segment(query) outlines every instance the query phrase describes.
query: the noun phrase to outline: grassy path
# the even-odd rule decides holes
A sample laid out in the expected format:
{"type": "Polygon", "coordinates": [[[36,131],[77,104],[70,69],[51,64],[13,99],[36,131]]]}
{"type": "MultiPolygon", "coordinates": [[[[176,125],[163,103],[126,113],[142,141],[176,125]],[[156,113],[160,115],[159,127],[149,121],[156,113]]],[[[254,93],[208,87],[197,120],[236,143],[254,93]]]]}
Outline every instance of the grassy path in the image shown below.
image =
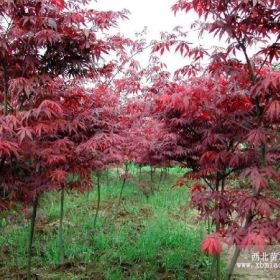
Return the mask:
{"type": "MultiPolygon", "coordinates": [[[[159,184],[159,171],[153,176],[153,189],[157,190],[152,194],[147,194],[146,188],[150,189],[150,175],[147,169],[142,172],[139,185],[129,182],[125,185],[122,202],[118,210],[117,206],[122,182],[118,179],[116,171],[110,171],[108,179],[104,175],[101,179],[101,206],[96,228],[93,228],[93,222],[97,195],[95,189],[88,194],[66,193],[64,229],[66,261],[63,266],[59,266],[58,246],[59,204],[59,194],[55,193],[46,194],[41,200],[41,215],[36,227],[33,266],[33,271],[39,279],[56,279],[60,280],[89,279],[108,279],[113,280],[136,279],[208,279],[210,264],[210,259],[206,256],[201,254],[200,245],[205,229],[195,223],[195,215],[189,211],[186,215],[180,211],[180,206],[186,203],[189,194],[185,188],[171,189],[170,187],[179,175],[180,169],[172,169],[170,174],[159,184]]],[[[26,259],[26,248],[29,222],[20,216],[1,227],[0,246],[0,279],[22,279],[25,273],[26,259]]],[[[134,174],[134,180],[138,179],[138,174],[134,174]]]]}

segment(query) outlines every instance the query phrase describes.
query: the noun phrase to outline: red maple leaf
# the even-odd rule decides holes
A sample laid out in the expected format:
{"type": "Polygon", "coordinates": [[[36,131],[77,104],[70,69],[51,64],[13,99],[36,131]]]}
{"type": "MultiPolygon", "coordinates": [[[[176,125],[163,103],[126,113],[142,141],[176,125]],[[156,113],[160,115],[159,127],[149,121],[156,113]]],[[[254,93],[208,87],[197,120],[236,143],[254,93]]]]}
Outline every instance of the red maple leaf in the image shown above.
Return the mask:
{"type": "Polygon", "coordinates": [[[51,4],[57,8],[60,9],[64,9],[66,5],[65,6],[65,1],[63,0],[51,0],[51,4]]]}
{"type": "Polygon", "coordinates": [[[52,181],[60,183],[64,182],[66,177],[68,176],[66,175],[68,175],[66,171],[59,169],[55,169],[57,170],[52,171],[50,177],[51,175],[52,181]]]}
{"type": "Polygon", "coordinates": [[[266,113],[265,111],[265,117],[266,115],[267,119],[271,121],[271,122],[278,121],[280,120],[280,100],[275,100],[271,102],[267,105],[266,113]]]}
{"type": "Polygon", "coordinates": [[[260,251],[264,251],[265,249],[265,237],[263,233],[248,233],[242,241],[240,245],[242,249],[243,248],[246,248],[251,246],[256,245],[257,247],[260,251]]]}
{"type": "Polygon", "coordinates": [[[221,251],[221,246],[219,241],[218,238],[212,235],[209,235],[204,241],[203,239],[202,246],[202,251],[210,254],[211,256],[220,255],[222,250],[221,251]]]}

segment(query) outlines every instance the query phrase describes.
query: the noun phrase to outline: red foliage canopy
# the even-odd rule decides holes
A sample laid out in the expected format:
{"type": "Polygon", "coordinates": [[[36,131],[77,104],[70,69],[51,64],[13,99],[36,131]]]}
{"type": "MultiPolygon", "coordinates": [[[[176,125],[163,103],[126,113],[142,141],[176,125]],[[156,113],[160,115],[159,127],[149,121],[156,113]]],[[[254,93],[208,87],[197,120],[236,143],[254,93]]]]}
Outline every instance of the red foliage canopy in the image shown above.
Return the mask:
{"type": "Polygon", "coordinates": [[[116,48],[111,38],[102,38],[99,31],[116,24],[116,20],[127,17],[124,12],[99,12],[86,7],[87,1],[44,1],[2,1],[0,9],[0,94],[1,98],[0,113],[0,189],[3,195],[8,194],[9,200],[21,200],[28,202],[42,192],[59,188],[72,173],[80,176],[79,180],[68,182],[68,186],[84,190],[90,185],[90,171],[103,169],[109,163],[118,161],[112,148],[120,139],[116,136],[119,132],[117,112],[118,97],[109,92],[106,87],[98,86],[93,90],[84,86],[84,79],[104,76],[104,71],[111,63],[103,64],[101,58],[110,52],[122,49],[127,42],[120,39],[116,48]]]}
{"type": "MultiPolygon", "coordinates": [[[[185,175],[185,179],[190,178],[200,180],[205,186],[192,188],[191,205],[198,209],[204,219],[209,217],[217,227],[223,229],[225,240],[241,247],[256,244],[260,246],[275,241],[279,242],[279,215],[280,204],[270,191],[273,182],[278,184],[280,179],[279,166],[280,152],[279,145],[280,141],[279,136],[280,113],[279,106],[280,99],[279,90],[280,86],[279,71],[273,67],[273,62],[279,58],[280,47],[279,42],[279,1],[218,1],[198,0],[188,1],[180,0],[172,8],[175,13],[181,10],[188,12],[193,9],[206,21],[200,24],[201,32],[209,32],[224,39],[228,43],[226,49],[219,49],[209,55],[203,48],[198,49],[184,40],[187,36],[178,29],[176,34],[165,35],[162,41],[156,44],[153,52],[168,50],[172,46],[193,61],[175,73],[174,80],[162,89],[156,100],[158,117],[165,121],[170,133],[177,134],[177,149],[184,152],[179,155],[175,152],[169,157],[193,170],[185,175]],[[208,66],[204,69],[191,67],[206,56],[208,60],[208,66]],[[249,57],[249,50],[253,43],[260,45],[260,51],[249,57]],[[271,44],[269,37],[274,37],[275,42],[271,44]],[[265,244],[258,244],[261,238],[265,244]],[[178,38],[178,30],[182,39],[178,38]],[[237,59],[243,55],[243,60],[237,59]],[[185,75],[190,75],[187,81],[185,75]]],[[[184,180],[180,179],[178,183],[180,186],[184,180]]],[[[208,243],[204,243],[206,249],[208,243]]]]}

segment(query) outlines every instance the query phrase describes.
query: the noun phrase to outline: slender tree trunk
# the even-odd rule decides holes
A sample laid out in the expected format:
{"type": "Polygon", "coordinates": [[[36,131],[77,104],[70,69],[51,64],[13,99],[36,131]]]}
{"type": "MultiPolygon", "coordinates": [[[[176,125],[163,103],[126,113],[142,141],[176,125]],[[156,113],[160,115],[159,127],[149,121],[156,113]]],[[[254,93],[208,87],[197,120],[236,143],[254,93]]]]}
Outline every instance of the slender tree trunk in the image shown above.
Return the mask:
{"type": "Polygon", "coordinates": [[[217,264],[216,269],[217,280],[221,280],[221,259],[220,255],[218,255],[216,256],[217,260],[217,264]]]}
{"type": "Polygon", "coordinates": [[[158,185],[157,189],[159,190],[160,189],[160,185],[162,181],[163,174],[163,170],[161,167],[160,172],[160,176],[158,185]]]}
{"type": "MultiPolygon", "coordinates": [[[[214,256],[212,262],[211,271],[210,276],[211,274],[211,279],[221,280],[221,258],[219,254],[218,254],[214,256]]],[[[216,225],[216,230],[218,230],[220,228],[219,225],[216,225]]]]}
{"type": "Polygon", "coordinates": [[[109,169],[107,169],[106,172],[106,185],[109,186],[109,169]]]}
{"type": "Polygon", "coordinates": [[[65,191],[64,184],[61,189],[61,194],[60,209],[60,213],[59,230],[59,261],[61,265],[64,263],[65,252],[64,251],[64,245],[63,230],[63,226],[64,208],[64,201],[65,191]]]}
{"type": "Polygon", "coordinates": [[[28,256],[27,273],[27,280],[31,280],[32,275],[31,275],[32,257],[32,253],[33,241],[34,233],[36,218],[38,202],[38,200],[39,198],[37,194],[33,203],[32,217],[31,221],[29,239],[28,252],[28,256]]]}
{"type": "Polygon", "coordinates": [[[100,180],[100,174],[98,171],[97,176],[97,193],[98,191],[97,206],[96,211],[94,219],[94,227],[96,227],[96,224],[98,215],[100,208],[101,191],[100,180]]]}
{"type": "MultiPolygon", "coordinates": [[[[221,258],[219,254],[218,254],[215,256],[216,260],[216,278],[217,280],[221,280],[221,258]]],[[[220,224],[217,224],[216,226],[216,230],[217,232],[220,228],[220,224]]]]}
{"type": "Polygon", "coordinates": [[[154,192],[153,184],[154,180],[153,175],[154,172],[152,167],[151,166],[150,173],[150,179],[151,177],[150,188],[151,194],[155,193],[154,192]]]}
{"type": "Polygon", "coordinates": [[[128,165],[126,162],[125,167],[125,174],[123,179],[120,193],[118,203],[118,209],[121,203],[122,196],[125,184],[127,179],[128,169],[128,165]]]}
{"type": "Polygon", "coordinates": [[[169,170],[166,166],[166,168],[164,168],[164,178],[166,179],[168,175],[169,170]]]}
{"type": "Polygon", "coordinates": [[[139,168],[139,175],[138,178],[140,182],[141,177],[142,169],[141,165],[139,168]]]}
{"type": "Polygon", "coordinates": [[[150,171],[150,177],[152,183],[153,181],[153,168],[151,166],[150,171]]]}
{"type": "Polygon", "coordinates": [[[230,280],[232,276],[235,266],[241,252],[241,249],[237,247],[236,247],[234,251],[234,253],[229,266],[228,271],[227,279],[230,280]]]}
{"type": "Polygon", "coordinates": [[[134,164],[132,164],[130,171],[133,175],[133,177],[136,173],[137,169],[136,169],[134,164]]]}
{"type": "Polygon", "coordinates": [[[4,63],[2,68],[3,74],[3,85],[4,101],[4,115],[5,117],[8,113],[8,87],[7,72],[7,68],[5,64],[4,63]]]}
{"type": "MultiPolygon", "coordinates": [[[[235,33],[233,33],[234,36],[241,49],[242,50],[246,60],[247,65],[250,75],[251,80],[254,85],[256,82],[256,76],[253,69],[251,62],[247,53],[247,50],[245,45],[235,33]]],[[[231,279],[232,274],[236,263],[241,251],[240,249],[236,247],[235,250],[234,254],[231,261],[228,271],[228,274],[227,279],[231,279]]],[[[258,99],[256,99],[256,101],[257,117],[258,115],[261,122],[260,114],[261,116],[261,113],[258,99]]],[[[251,215],[249,215],[246,220],[245,224],[245,228],[251,221],[251,215]]]]}
{"type": "MultiPolygon", "coordinates": [[[[227,279],[230,280],[233,274],[234,269],[237,261],[241,252],[241,249],[237,247],[236,247],[232,258],[228,269],[227,279]]],[[[252,220],[253,216],[251,215],[252,214],[248,215],[245,222],[244,228],[245,232],[248,228],[252,220]]]]}
{"type": "MultiPolygon", "coordinates": [[[[220,280],[221,278],[221,262],[220,255],[218,254],[214,257],[216,265],[215,276],[216,280],[220,280]]],[[[220,172],[217,172],[216,176],[215,189],[216,192],[219,192],[221,180],[220,175],[221,175],[220,172]]],[[[216,223],[216,230],[217,232],[220,228],[220,224],[218,223],[216,223]]],[[[224,178],[222,180],[222,189],[225,183],[224,178]]],[[[216,206],[217,208],[217,205],[216,206]]]]}
{"type": "MultiPolygon", "coordinates": [[[[240,255],[241,251],[241,249],[237,247],[236,247],[228,269],[227,280],[230,280],[233,274],[234,269],[237,261],[240,255]]],[[[260,147],[260,158],[261,166],[265,166],[266,156],[266,145],[264,144],[263,143],[260,147]]],[[[244,230],[247,230],[252,221],[253,217],[252,214],[249,214],[246,219],[244,227],[244,230]]],[[[258,192],[254,192],[255,196],[259,194],[259,190],[258,192]]]]}
{"type": "MultiPolygon", "coordinates": [[[[8,112],[8,87],[7,72],[7,68],[5,64],[3,63],[2,67],[3,79],[3,84],[4,102],[4,116],[7,116],[8,112]]],[[[5,156],[2,157],[0,164],[0,171],[3,167],[5,162],[5,156]]],[[[6,191],[4,187],[3,188],[3,193],[1,194],[0,195],[1,196],[4,198],[6,197],[6,191]]],[[[0,185],[0,192],[2,187],[0,185]]]]}
{"type": "Polygon", "coordinates": [[[216,264],[217,260],[216,257],[213,257],[211,267],[210,277],[212,277],[210,279],[212,280],[216,278],[215,275],[216,272],[215,271],[216,264]]]}

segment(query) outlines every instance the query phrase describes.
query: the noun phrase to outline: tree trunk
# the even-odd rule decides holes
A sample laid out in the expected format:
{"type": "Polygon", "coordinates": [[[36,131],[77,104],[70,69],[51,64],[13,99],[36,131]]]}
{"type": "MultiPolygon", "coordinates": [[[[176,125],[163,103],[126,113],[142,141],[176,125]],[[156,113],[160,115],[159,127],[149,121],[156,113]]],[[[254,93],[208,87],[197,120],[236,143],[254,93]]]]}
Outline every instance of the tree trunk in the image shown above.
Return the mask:
{"type": "MultiPolygon", "coordinates": [[[[244,54],[248,68],[250,74],[250,78],[253,84],[256,84],[257,77],[256,76],[251,62],[247,53],[247,50],[245,44],[238,38],[236,34],[234,34],[236,40],[244,54]]],[[[233,257],[232,257],[228,271],[227,279],[231,279],[232,274],[238,258],[240,254],[241,250],[237,247],[236,246],[235,251],[233,257]]],[[[266,165],[265,164],[265,160],[266,154],[265,144],[261,144],[260,147],[260,161],[262,166],[266,165]]],[[[259,126],[261,126],[262,120],[261,116],[262,114],[260,108],[259,100],[257,97],[255,101],[256,107],[256,113],[259,120],[259,126]]],[[[252,215],[249,215],[246,219],[244,229],[247,229],[250,224],[252,220],[252,215]]],[[[256,196],[259,193],[255,193],[256,196]]]]}
{"type": "Polygon", "coordinates": [[[109,186],[109,169],[107,169],[106,172],[106,185],[109,186]]]}
{"type": "Polygon", "coordinates": [[[221,255],[217,254],[216,259],[217,263],[216,264],[216,272],[217,280],[221,280],[221,261],[220,256],[221,255]]]}
{"type": "MultiPolygon", "coordinates": [[[[232,258],[228,269],[227,279],[230,280],[232,276],[235,266],[241,252],[241,249],[237,247],[236,247],[232,258]]],[[[248,228],[252,220],[252,215],[249,215],[246,219],[246,221],[244,227],[245,232],[248,228]]]]}
{"type": "Polygon", "coordinates": [[[100,207],[101,190],[100,187],[100,173],[97,173],[97,190],[98,194],[97,205],[96,211],[94,219],[94,227],[96,227],[96,224],[99,211],[100,207]]]}
{"type": "MultiPolygon", "coordinates": [[[[218,254],[214,257],[216,262],[216,267],[215,276],[216,280],[220,280],[221,278],[221,262],[220,255],[218,254]]],[[[221,182],[223,187],[225,183],[225,181],[224,177],[221,181],[220,175],[221,175],[218,171],[216,174],[215,190],[218,192],[220,191],[220,184],[221,182]]],[[[220,228],[220,223],[216,223],[216,230],[217,232],[220,228]]]]}
{"type": "MultiPolygon", "coordinates": [[[[215,256],[216,260],[216,271],[215,276],[216,274],[216,279],[219,280],[221,279],[221,258],[219,254],[218,254],[215,256]]],[[[220,223],[216,224],[216,230],[217,232],[220,228],[220,224],[218,224],[220,223]]]]}
{"type": "Polygon", "coordinates": [[[160,185],[162,181],[163,174],[163,170],[161,167],[160,172],[160,176],[158,185],[157,189],[159,190],[160,189],[160,185]]]}
{"type": "Polygon", "coordinates": [[[2,67],[3,75],[3,85],[4,101],[4,115],[5,117],[8,113],[8,87],[7,72],[7,68],[5,64],[3,64],[3,69],[2,67]]]}
{"type": "Polygon", "coordinates": [[[142,169],[141,165],[139,168],[139,175],[138,178],[140,182],[141,177],[142,169]]]}
{"type": "MultiPolygon", "coordinates": [[[[232,258],[229,266],[228,271],[227,279],[230,280],[232,276],[235,266],[241,252],[241,249],[237,247],[236,247],[232,258]]],[[[265,166],[266,154],[266,148],[265,144],[262,144],[260,147],[260,158],[261,166],[265,166]]],[[[244,230],[247,230],[253,218],[252,214],[251,214],[247,216],[244,227],[244,230]]],[[[255,196],[259,194],[259,190],[258,192],[254,192],[255,196]]]]}
{"type": "Polygon", "coordinates": [[[64,208],[64,201],[65,189],[63,184],[61,191],[60,211],[59,231],[59,261],[61,265],[64,263],[65,252],[64,251],[64,245],[63,230],[63,226],[64,208]]]}
{"type": "Polygon", "coordinates": [[[128,165],[126,162],[125,167],[125,174],[123,179],[120,193],[118,203],[118,209],[121,203],[122,196],[125,184],[127,179],[128,169],[128,165]]]}
{"type": "Polygon", "coordinates": [[[241,252],[241,249],[237,247],[236,247],[232,258],[229,266],[228,271],[227,279],[230,280],[232,276],[235,266],[241,252]]]}
{"type": "MultiPolygon", "coordinates": [[[[4,116],[7,116],[8,112],[8,87],[7,72],[7,68],[5,64],[3,63],[2,69],[3,77],[3,85],[4,103],[4,116]]],[[[0,196],[1,197],[5,198],[6,196],[6,191],[4,187],[0,187],[0,191],[3,190],[2,192],[3,192],[0,196]]],[[[0,171],[4,166],[5,160],[5,156],[3,156],[0,163],[0,171]]]]}
{"type": "Polygon", "coordinates": [[[153,168],[151,166],[150,171],[150,177],[152,183],[153,181],[153,168]]]}
{"type": "Polygon", "coordinates": [[[28,256],[27,273],[27,280],[31,280],[32,275],[31,275],[32,257],[32,253],[33,241],[34,233],[36,218],[38,202],[38,200],[39,198],[37,194],[33,203],[32,217],[31,221],[29,239],[28,252],[28,256]]]}
{"type": "Polygon", "coordinates": [[[150,185],[150,190],[151,194],[154,194],[154,190],[153,186],[154,180],[153,175],[154,171],[152,167],[151,166],[150,172],[150,176],[151,180],[150,185]]]}
{"type": "Polygon", "coordinates": [[[164,178],[166,179],[168,175],[169,171],[168,167],[165,167],[164,170],[164,178]]]}

